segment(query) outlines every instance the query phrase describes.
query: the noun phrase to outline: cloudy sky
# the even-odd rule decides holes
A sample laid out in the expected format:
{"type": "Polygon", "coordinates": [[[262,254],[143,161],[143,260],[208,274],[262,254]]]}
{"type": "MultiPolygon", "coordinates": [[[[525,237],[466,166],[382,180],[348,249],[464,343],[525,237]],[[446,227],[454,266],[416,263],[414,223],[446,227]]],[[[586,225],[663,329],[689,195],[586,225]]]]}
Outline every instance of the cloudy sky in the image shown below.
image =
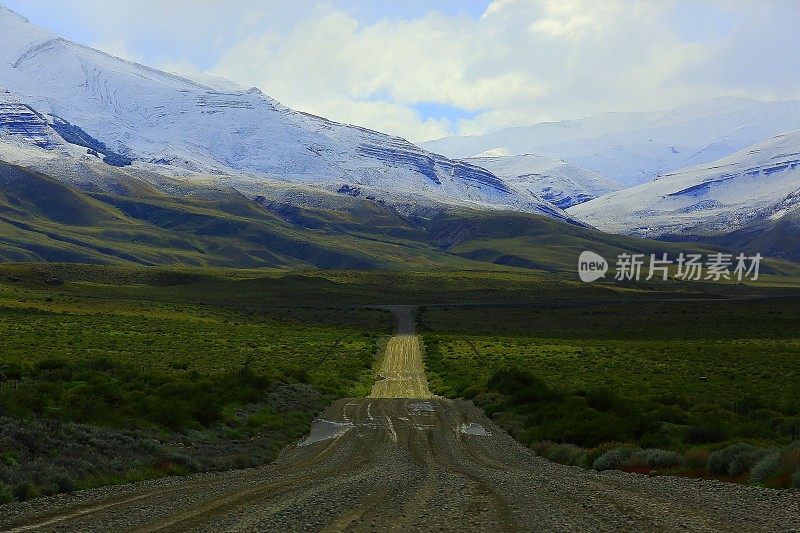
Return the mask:
{"type": "Polygon", "coordinates": [[[454,134],[472,134],[542,121],[575,118],[607,111],[662,109],[715,96],[738,96],[772,100],[800,97],[800,0],[347,0],[323,2],[308,0],[135,0],[0,0],[3,4],[39,24],[80,43],[168,71],[190,74],[214,73],[231,79],[246,87],[255,86],[293,108],[403,136],[416,142],[454,134]]]}

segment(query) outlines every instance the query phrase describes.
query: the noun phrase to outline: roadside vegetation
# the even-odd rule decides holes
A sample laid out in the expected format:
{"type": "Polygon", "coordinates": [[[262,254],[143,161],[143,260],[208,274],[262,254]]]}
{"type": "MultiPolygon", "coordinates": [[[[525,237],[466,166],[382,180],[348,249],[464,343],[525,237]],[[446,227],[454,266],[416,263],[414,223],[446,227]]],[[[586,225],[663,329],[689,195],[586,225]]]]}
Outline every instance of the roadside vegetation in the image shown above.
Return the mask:
{"type": "MultiPolygon", "coordinates": [[[[512,269],[445,271],[346,271],[143,267],[39,263],[0,265],[0,502],[166,475],[253,466],[270,462],[282,447],[303,435],[314,416],[335,398],[367,395],[374,380],[376,356],[393,328],[391,314],[367,306],[404,304],[430,306],[421,313],[430,383],[437,394],[471,397],[519,440],[566,461],[590,465],[608,450],[660,448],[680,454],[682,465],[654,469],[741,479],[744,474],[713,474],[698,466],[714,453],[741,442],[770,452],[759,458],[758,483],[785,486],[785,473],[763,474],[792,456],[786,432],[797,426],[797,312],[791,303],[798,295],[790,280],[768,287],[662,283],[650,285],[580,284],[571,274],[512,269]],[[786,300],[736,300],[719,305],[721,296],[745,297],[791,295],[786,300]],[[493,303],[504,307],[463,308],[464,302],[493,303]]],[[[663,464],[666,459],[616,452],[622,468],[632,469],[632,461],[663,464]]]]}
{"type": "Polygon", "coordinates": [[[192,287],[198,277],[188,273],[156,271],[108,271],[95,267],[92,282],[67,276],[68,268],[6,268],[0,295],[0,503],[54,493],[174,474],[255,466],[273,460],[282,447],[302,436],[317,413],[337,397],[366,395],[371,387],[375,358],[393,323],[389,312],[359,308],[327,309],[259,304],[256,298],[239,301],[225,283],[203,282],[202,287],[192,287]]]}
{"type": "Polygon", "coordinates": [[[517,308],[425,308],[418,313],[426,347],[426,366],[432,392],[446,396],[470,398],[504,429],[543,456],[554,461],[598,469],[705,477],[784,488],[800,483],[800,334],[795,326],[800,318],[800,307],[792,297],[761,300],[711,300],[546,305],[517,308]]]}

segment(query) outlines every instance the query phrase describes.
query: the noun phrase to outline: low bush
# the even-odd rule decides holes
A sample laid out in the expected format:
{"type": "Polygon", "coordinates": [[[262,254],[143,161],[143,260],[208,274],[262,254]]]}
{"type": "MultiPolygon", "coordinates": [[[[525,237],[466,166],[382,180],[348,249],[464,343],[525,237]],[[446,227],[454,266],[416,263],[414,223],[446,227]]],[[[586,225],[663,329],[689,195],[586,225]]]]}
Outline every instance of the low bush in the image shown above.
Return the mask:
{"type": "Polygon", "coordinates": [[[687,468],[696,470],[700,469],[705,470],[708,464],[708,460],[710,455],[710,451],[700,448],[688,449],[684,456],[684,464],[687,468]]]}
{"type": "Polygon", "coordinates": [[[792,488],[800,489],[800,469],[793,474],[792,479],[792,488]]]}
{"type": "Polygon", "coordinates": [[[628,459],[634,452],[634,450],[629,448],[615,448],[604,453],[593,462],[592,467],[594,470],[601,471],[619,469],[628,459]]]}
{"type": "Polygon", "coordinates": [[[755,463],[751,470],[750,477],[750,481],[754,483],[762,483],[766,481],[770,478],[776,475],[781,465],[781,455],[778,451],[765,456],[755,463]]]}
{"type": "Polygon", "coordinates": [[[206,376],[193,372],[178,374],[131,366],[116,365],[104,371],[99,371],[80,363],[70,364],[50,358],[27,370],[29,377],[25,387],[0,396],[0,416],[25,417],[36,417],[126,429],[157,427],[174,431],[206,428],[223,420],[226,406],[256,401],[272,384],[268,377],[256,375],[247,367],[225,374],[206,376]],[[62,370],[70,378],[52,382],[47,381],[44,371],[62,370]]]}
{"type": "Polygon", "coordinates": [[[172,431],[159,428],[119,429],[36,418],[19,419],[0,417],[0,496],[0,503],[118,483],[130,482],[157,477],[262,465],[274,459],[279,450],[302,435],[316,414],[332,398],[306,385],[277,384],[264,390],[259,401],[236,408],[230,407],[224,420],[207,428],[172,431]]]}
{"type": "Polygon", "coordinates": [[[501,393],[510,397],[514,404],[528,404],[536,402],[548,401],[556,399],[558,395],[546,386],[543,381],[529,373],[519,370],[504,370],[494,373],[487,383],[487,389],[501,393]]]}
{"type": "Polygon", "coordinates": [[[751,482],[759,483],[776,488],[783,488],[792,486],[800,472],[800,442],[795,442],[770,454],[757,463],[753,468],[751,475],[751,482]]]}
{"type": "Polygon", "coordinates": [[[681,456],[676,452],[670,450],[656,449],[646,449],[634,452],[625,462],[624,466],[630,466],[635,467],[640,466],[644,466],[652,468],[671,468],[679,466],[682,462],[681,456]]]}
{"type": "Polygon", "coordinates": [[[15,496],[13,490],[9,485],[4,482],[0,481],[0,504],[10,503],[15,500],[15,496]]]}
{"type": "Polygon", "coordinates": [[[770,452],[770,451],[750,444],[742,443],[738,443],[714,452],[710,455],[708,465],[708,471],[712,474],[716,474],[738,476],[748,472],[753,466],[757,462],[770,452]]]}
{"type": "MultiPolygon", "coordinates": [[[[618,447],[606,451],[593,460],[591,464],[592,468],[599,471],[650,468],[674,468],[679,466],[683,463],[683,459],[678,453],[673,451],[653,448],[649,449],[637,450],[625,447],[618,447]]],[[[593,456],[589,453],[587,457],[593,456]]]]}
{"type": "Polygon", "coordinates": [[[585,451],[579,447],[568,444],[560,444],[547,441],[532,443],[531,447],[538,455],[556,463],[574,466],[582,466],[585,461],[585,451]]]}
{"type": "Polygon", "coordinates": [[[725,441],[728,437],[727,431],[724,428],[712,426],[692,426],[685,431],[683,441],[688,444],[698,444],[715,443],[725,441]]]}
{"type": "Polygon", "coordinates": [[[656,429],[654,422],[647,413],[604,389],[597,389],[584,393],[578,392],[571,394],[549,387],[537,377],[522,369],[511,369],[494,372],[487,383],[487,394],[478,395],[474,399],[489,416],[498,416],[497,413],[503,413],[499,420],[521,427],[516,432],[507,424],[502,424],[507,431],[527,445],[540,441],[567,443],[582,447],[592,447],[608,442],[635,442],[656,429]]]}
{"type": "Polygon", "coordinates": [[[587,467],[592,468],[594,463],[600,456],[613,449],[625,447],[623,442],[607,442],[593,448],[587,449],[585,453],[585,462],[587,467]]]}

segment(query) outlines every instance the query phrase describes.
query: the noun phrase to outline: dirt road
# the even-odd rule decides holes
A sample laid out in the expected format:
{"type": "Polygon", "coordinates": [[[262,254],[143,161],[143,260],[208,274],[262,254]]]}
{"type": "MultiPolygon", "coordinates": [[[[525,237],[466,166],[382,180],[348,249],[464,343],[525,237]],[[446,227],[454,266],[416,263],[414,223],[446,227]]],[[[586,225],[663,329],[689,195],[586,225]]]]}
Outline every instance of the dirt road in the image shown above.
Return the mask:
{"type": "Polygon", "coordinates": [[[598,473],[543,461],[501,431],[470,403],[432,398],[424,381],[418,341],[413,335],[413,324],[402,324],[412,315],[400,313],[400,333],[389,346],[382,370],[384,379],[377,382],[370,398],[337,401],[315,423],[307,437],[285,451],[273,465],[257,469],[167,479],[0,506],[0,529],[16,531],[318,531],[364,530],[607,531],[800,531],[800,497],[797,492],[767,490],[722,483],[666,477],[648,477],[616,472],[598,473]],[[400,398],[384,397],[396,393],[400,398]]]}
{"type": "Polygon", "coordinates": [[[389,340],[378,378],[373,387],[369,398],[420,398],[425,399],[434,397],[429,390],[425,375],[419,337],[415,334],[413,310],[407,307],[397,307],[393,309],[395,313],[398,333],[389,340]]]}

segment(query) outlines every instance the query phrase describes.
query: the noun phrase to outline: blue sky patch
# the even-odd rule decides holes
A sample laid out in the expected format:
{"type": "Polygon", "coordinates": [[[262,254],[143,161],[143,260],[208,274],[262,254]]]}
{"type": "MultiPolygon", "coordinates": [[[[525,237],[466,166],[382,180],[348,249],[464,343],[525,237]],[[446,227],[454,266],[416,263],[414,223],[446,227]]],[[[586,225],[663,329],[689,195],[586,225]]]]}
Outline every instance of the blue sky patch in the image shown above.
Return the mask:
{"type": "Polygon", "coordinates": [[[464,119],[468,120],[474,118],[480,114],[480,110],[474,111],[468,110],[455,106],[432,102],[422,102],[412,106],[422,120],[431,119],[446,119],[451,122],[455,122],[464,119]]]}

